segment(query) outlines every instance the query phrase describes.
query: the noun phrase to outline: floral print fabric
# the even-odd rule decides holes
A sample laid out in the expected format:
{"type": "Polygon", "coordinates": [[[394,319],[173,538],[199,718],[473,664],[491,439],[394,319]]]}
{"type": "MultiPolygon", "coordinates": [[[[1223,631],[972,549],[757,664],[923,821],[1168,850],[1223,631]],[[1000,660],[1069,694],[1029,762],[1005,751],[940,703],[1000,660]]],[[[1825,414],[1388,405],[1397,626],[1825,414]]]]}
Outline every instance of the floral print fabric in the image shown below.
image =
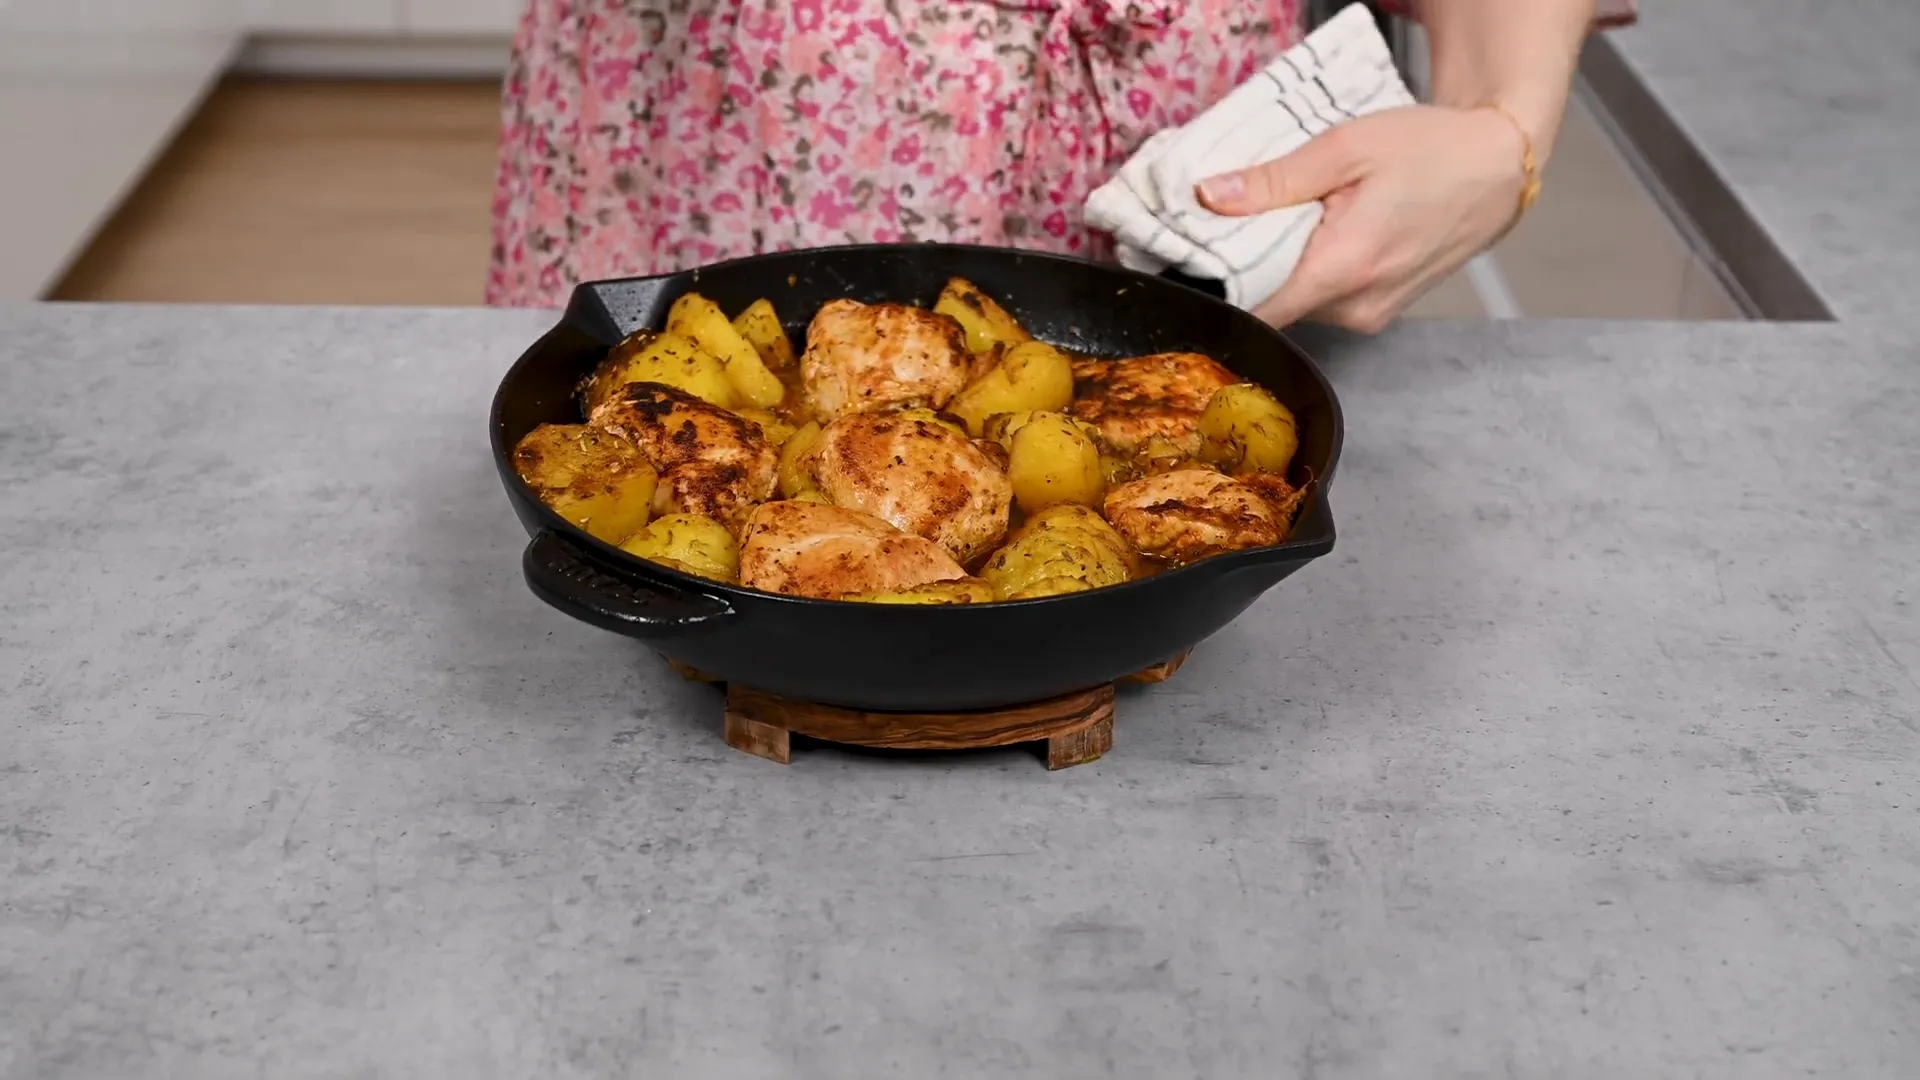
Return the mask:
{"type": "Polygon", "coordinates": [[[576,281],[665,271],[766,250],[851,242],[954,240],[1102,256],[1107,244],[1081,222],[1080,205],[1152,132],[1190,120],[1298,38],[1298,0],[532,0],[522,22],[506,87],[488,303],[521,306],[561,304],[576,281]]]}
{"type": "MultiPolygon", "coordinates": [[[[1081,204],[1155,131],[1190,120],[1299,38],[1299,0],[529,0],[505,89],[488,303],[518,306],[557,306],[577,281],[659,272],[767,250],[851,242],[951,240],[1106,256],[1109,242],[1082,223],[1081,204]]],[[[1624,25],[1636,17],[1636,0],[1598,0],[1597,26],[1624,25]]],[[[1395,0],[1382,6],[1418,14],[1415,0],[1395,0]]]]}

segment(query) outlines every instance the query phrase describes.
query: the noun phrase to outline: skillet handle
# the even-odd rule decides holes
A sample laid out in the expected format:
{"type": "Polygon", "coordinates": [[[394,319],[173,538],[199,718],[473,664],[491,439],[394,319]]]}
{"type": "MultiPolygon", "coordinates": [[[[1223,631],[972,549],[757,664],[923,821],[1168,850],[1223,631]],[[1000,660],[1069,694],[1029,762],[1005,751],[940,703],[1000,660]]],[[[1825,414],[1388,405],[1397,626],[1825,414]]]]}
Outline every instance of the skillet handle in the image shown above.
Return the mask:
{"type": "Polygon", "coordinates": [[[564,612],[596,626],[629,636],[651,639],[682,637],[713,629],[735,614],[733,607],[722,597],[667,586],[643,584],[604,572],[572,542],[545,529],[534,536],[523,556],[523,571],[529,587],[537,597],[564,612]]]}

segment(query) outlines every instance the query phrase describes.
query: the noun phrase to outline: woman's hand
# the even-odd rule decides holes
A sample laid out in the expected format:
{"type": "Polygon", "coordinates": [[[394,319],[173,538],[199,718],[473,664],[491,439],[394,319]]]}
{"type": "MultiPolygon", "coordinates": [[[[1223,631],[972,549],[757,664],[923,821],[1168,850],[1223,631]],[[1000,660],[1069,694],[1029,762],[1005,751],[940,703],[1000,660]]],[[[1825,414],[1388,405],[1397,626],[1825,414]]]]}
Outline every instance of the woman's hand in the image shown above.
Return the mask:
{"type": "Polygon", "coordinates": [[[1278,327],[1306,317],[1367,333],[1377,332],[1429,288],[1498,239],[1514,220],[1527,179],[1524,163],[1528,143],[1515,123],[1496,110],[1414,106],[1366,115],[1325,132],[1286,157],[1202,182],[1199,197],[1214,212],[1231,215],[1251,214],[1321,199],[1326,210],[1293,273],[1279,291],[1254,310],[1257,315],[1278,327]]]}

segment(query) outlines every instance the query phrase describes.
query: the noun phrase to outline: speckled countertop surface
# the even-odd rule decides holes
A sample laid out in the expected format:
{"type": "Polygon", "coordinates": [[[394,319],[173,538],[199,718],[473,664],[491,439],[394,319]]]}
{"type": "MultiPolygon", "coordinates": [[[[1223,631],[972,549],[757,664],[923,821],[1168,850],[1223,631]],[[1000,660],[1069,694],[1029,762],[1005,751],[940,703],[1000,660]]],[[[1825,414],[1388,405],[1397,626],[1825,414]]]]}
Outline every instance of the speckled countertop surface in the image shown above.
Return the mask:
{"type": "MultiPolygon", "coordinates": [[[[33,307],[0,309],[0,1077],[1314,1077],[1911,1077],[1920,1054],[1920,443],[1920,318],[1883,307],[1893,288],[1849,255],[1911,267],[1885,212],[1916,226],[1912,147],[1852,200],[1814,205],[1826,165],[1797,194],[1775,164],[1725,166],[1846,319],[1827,326],[1552,323],[1407,325],[1372,343],[1319,339],[1353,426],[1334,495],[1342,543],[1206,645],[1174,681],[1124,698],[1112,755],[1055,775],[1018,752],[902,761],[815,750],[784,769],[726,749],[712,692],[669,676],[641,647],[550,612],[518,580],[522,542],[484,450],[484,404],[503,365],[549,321],[540,313],[33,307]]],[[[1739,140],[1706,104],[1677,109],[1717,154],[1739,140]]],[[[1635,64],[1665,62],[1636,37],[1635,64]]]]}

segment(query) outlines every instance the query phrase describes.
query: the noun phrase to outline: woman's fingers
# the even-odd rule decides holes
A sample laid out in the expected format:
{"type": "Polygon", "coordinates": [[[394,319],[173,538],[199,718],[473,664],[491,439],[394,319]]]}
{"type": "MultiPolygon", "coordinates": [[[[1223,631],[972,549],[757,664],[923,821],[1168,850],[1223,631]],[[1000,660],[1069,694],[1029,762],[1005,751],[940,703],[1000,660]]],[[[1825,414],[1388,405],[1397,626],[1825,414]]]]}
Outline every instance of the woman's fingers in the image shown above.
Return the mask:
{"type": "Polygon", "coordinates": [[[1297,265],[1275,293],[1255,309],[1255,314],[1273,326],[1283,327],[1322,310],[1340,298],[1365,287],[1368,279],[1369,257],[1365,228],[1354,228],[1354,199],[1351,192],[1336,192],[1325,200],[1325,212],[1310,237],[1297,265]]]}
{"type": "Polygon", "coordinates": [[[1277,327],[1308,318],[1368,333],[1378,331],[1416,297],[1496,238],[1511,220],[1524,178],[1516,132],[1496,115],[1484,111],[1415,107],[1372,114],[1314,140],[1295,154],[1241,174],[1239,202],[1220,201],[1252,213],[1269,205],[1319,197],[1326,210],[1292,274],[1255,312],[1277,327]]]}
{"type": "Polygon", "coordinates": [[[1217,213],[1236,216],[1252,214],[1313,201],[1357,181],[1363,174],[1370,128],[1366,117],[1318,135],[1288,155],[1246,169],[1209,178],[1198,184],[1197,195],[1204,206],[1217,213]]]}

